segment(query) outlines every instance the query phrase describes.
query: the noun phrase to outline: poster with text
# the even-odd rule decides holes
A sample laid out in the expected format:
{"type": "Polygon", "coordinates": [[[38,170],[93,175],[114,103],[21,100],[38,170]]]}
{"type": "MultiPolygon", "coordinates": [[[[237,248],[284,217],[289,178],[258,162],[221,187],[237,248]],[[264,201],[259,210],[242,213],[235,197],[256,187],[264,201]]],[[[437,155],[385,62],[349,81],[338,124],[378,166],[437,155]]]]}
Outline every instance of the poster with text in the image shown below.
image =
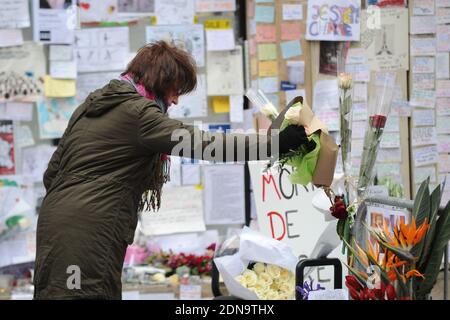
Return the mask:
{"type": "Polygon", "coordinates": [[[308,11],[306,31],[306,40],[312,40],[337,41],[360,41],[361,0],[310,0],[308,3],[308,11]]]}
{"type": "Polygon", "coordinates": [[[0,175],[11,175],[15,174],[15,162],[14,143],[14,139],[13,120],[0,120],[0,175]]]}

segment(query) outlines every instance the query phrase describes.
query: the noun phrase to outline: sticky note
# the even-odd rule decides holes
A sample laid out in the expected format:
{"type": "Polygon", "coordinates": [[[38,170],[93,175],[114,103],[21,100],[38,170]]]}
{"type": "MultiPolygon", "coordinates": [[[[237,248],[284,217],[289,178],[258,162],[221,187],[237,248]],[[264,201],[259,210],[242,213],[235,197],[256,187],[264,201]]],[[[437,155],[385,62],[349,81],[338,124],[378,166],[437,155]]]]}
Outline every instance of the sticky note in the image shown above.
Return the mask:
{"type": "Polygon", "coordinates": [[[276,44],[258,44],[258,56],[259,60],[276,60],[277,58],[277,51],[276,44]]]}
{"type": "Polygon", "coordinates": [[[276,30],[275,25],[256,25],[256,41],[260,43],[265,42],[276,42],[276,30]]]}
{"type": "Polygon", "coordinates": [[[274,23],[275,12],[275,8],[272,6],[267,6],[257,5],[255,9],[255,20],[256,22],[265,23],[274,23]]]}
{"type": "Polygon", "coordinates": [[[292,22],[285,22],[281,24],[281,40],[300,40],[301,34],[301,28],[300,23],[292,22]]]}
{"type": "Polygon", "coordinates": [[[278,66],[277,61],[270,60],[272,61],[263,61],[259,62],[258,70],[259,72],[259,76],[262,77],[270,77],[277,76],[278,72],[278,66]]]}
{"type": "Polygon", "coordinates": [[[277,77],[264,77],[258,79],[258,88],[262,90],[265,93],[274,93],[278,92],[278,81],[277,77]]]}
{"type": "Polygon", "coordinates": [[[55,79],[48,75],[44,76],[44,88],[45,96],[50,97],[59,98],[63,98],[72,97],[76,95],[76,84],[75,80],[61,79],[55,79]]]}
{"type": "Polygon", "coordinates": [[[212,20],[208,20],[204,21],[204,28],[207,29],[230,29],[232,28],[231,21],[230,19],[210,19],[212,20]]]}
{"type": "Polygon", "coordinates": [[[281,42],[281,48],[283,59],[286,59],[297,56],[300,56],[302,53],[300,42],[301,41],[295,40],[291,41],[281,42]]]}
{"type": "Polygon", "coordinates": [[[257,75],[258,71],[257,68],[258,70],[258,61],[255,59],[251,59],[250,62],[251,71],[251,75],[252,77],[257,75]]]}
{"type": "Polygon", "coordinates": [[[216,97],[212,97],[212,101],[213,109],[215,113],[228,113],[230,110],[230,106],[229,97],[227,96],[214,96],[216,97]]]}

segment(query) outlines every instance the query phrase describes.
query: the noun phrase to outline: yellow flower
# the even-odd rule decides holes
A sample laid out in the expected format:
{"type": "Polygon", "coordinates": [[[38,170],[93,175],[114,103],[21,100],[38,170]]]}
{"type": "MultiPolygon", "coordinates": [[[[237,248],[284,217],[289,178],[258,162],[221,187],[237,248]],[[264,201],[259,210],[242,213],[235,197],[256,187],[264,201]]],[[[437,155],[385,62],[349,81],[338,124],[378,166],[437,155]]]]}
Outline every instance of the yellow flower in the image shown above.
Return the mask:
{"type": "Polygon", "coordinates": [[[282,268],[281,267],[280,274],[280,280],[283,281],[289,281],[289,280],[294,278],[294,276],[292,272],[286,269],[282,268]]]}
{"type": "Polygon", "coordinates": [[[301,104],[300,106],[294,106],[288,109],[288,110],[285,115],[285,119],[292,125],[300,125],[300,112],[302,108],[301,104]]]}
{"type": "Polygon", "coordinates": [[[160,273],[156,273],[156,274],[152,276],[152,279],[157,282],[165,282],[166,278],[164,274],[160,273]]]}
{"type": "Polygon", "coordinates": [[[265,296],[266,298],[266,300],[277,300],[279,299],[279,295],[278,292],[277,292],[273,290],[268,290],[265,296]]]}
{"type": "Polygon", "coordinates": [[[257,263],[253,266],[253,271],[254,271],[258,274],[259,274],[265,271],[265,265],[262,263],[259,262],[257,263]]]}
{"type": "Polygon", "coordinates": [[[243,275],[239,275],[235,277],[235,280],[240,284],[245,287],[247,287],[246,279],[245,279],[243,275]]]}

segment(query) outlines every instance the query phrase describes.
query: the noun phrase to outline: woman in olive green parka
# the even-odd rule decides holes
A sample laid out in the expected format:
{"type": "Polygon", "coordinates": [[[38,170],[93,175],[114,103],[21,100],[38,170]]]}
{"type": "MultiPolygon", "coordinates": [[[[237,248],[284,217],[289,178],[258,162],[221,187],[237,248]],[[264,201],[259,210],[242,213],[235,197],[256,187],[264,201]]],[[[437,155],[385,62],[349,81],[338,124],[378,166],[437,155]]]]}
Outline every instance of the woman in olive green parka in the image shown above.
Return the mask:
{"type": "MultiPolygon", "coordinates": [[[[192,91],[196,85],[195,63],[188,54],[164,42],[158,42],[142,48],[119,79],[111,80],[106,86],[91,93],[73,114],[44,175],[46,194],[39,213],[37,232],[37,250],[34,281],[35,289],[34,299],[121,299],[121,273],[127,246],[132,243],[138,218],[138,212],[143,209],[158,210],[162,185],[168,178],[166,154],[194,157],[194,150],[203,150],[213,141],[225,144],[226,133],[214,138],[207,133],[168,117],[166,113],[167,106],[178,103],[178,96],[192,91]],[[190,144],[192,155],[173,151],[179,141],[173,141],[172,133],[178,129],[183,129],[188,137],[199,135],[204,138],[197,142],[194,138],[190,144]]],[[[291,126],[278,135],[280,153],[286,152],[307,141],[303,127],[291,126]]],[[[244,136],[245,160],[250,160],[251,150],[263,145],[269,146],[274,137],[259,134],[257,144],[244,136]]],[[[239,160],[235,155],[232,160],[224,156],[223,160],[232,161],[239,160]]],[[[208,160],[206,156],[199,157],[208,160]]]]}

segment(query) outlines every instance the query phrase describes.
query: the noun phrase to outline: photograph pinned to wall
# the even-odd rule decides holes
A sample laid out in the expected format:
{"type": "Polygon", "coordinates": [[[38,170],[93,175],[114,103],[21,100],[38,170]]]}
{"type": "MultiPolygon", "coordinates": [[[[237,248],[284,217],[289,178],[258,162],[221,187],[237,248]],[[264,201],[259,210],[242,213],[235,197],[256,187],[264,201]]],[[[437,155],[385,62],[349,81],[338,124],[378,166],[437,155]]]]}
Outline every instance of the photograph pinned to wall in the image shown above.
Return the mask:
{"type": "Polygon", "coordinates": [[[77,30],[75,36],[75,56],[76,56],[78,72],[93,72],[100,71],[123,70],[129,54],[129,27],[111,27],[109,28],[89,28],[77,30]]]}
{"type": "Polygon", "coordinates": [[[207,108],[206,85],[206,78],[204,74],[199,74],[201,75],[197,75],[197,85],[196,90],[188,94],[180,96],[178,104],[176,106],[172,106],[168,108],[168,113],[171,118],[178,118],[201,117],[207,117],[207,108]]]}
{"type": "Polygon", "coordinates": [[[44,76],[46,71],[46,60],[43,45],[31,42],[25,42],[23,46],[19,46],[4,48],[0,48],[0,101],[35,101],[37,96],[43,93],[44,76]]]}
{"type": "Polygon", "coordinates": [[[76,0],[33,0],[33,38],[35,42],[50,43],[55,43],[68,44],[73,43],[74,39],[75,29],[77,26],[77,10],[76,0]]]}
{"type": "Polygon", "coordinates": [[[339,43],[332,41],[320,41],[320,60],[319,73],[333,76],[337,76],[337,68],[339,49],[339,43]]]}
{"type": "Polygon", "coordinates": [[[236,9],[236,0],[196,0],[195,3],[195,11],[199,13],[202,12],[224,12],[235,11],[236,9]]]}
{"type": "Polygon", "coordinates": [[[25,28],[30,26],[29,5],[29,0],[13,0],[15,1],[7,0],[0,0],[0,29],[6,29],[25,28]]]}
{"type": "Polygon", "coordinates": [[[171,25],[190,24],[194,24],[195,8],[195,1],[189,0],[155,0],[155,7],[156,21],[157,25],[171,25]]]}
{"type": "Polygon", "coordinates": [[[15,161],[14,138],[14,128],[12,120],[0,120],[0,175],[11,175],[15,174],[15,161]]]}
{"type": "Polygon", "coordinates": [[[362,48],[366,51],[367,59],[370,69],[375,71],[400,69],[409,70],[408,38],[409,40],[408,29],[408,9],[404,8],[386,8],[380,11],[381,29],[368,28],[369,13],[365,10],[362,11],[361,26],[361,42],[354,45],[362,48]]]}
{"type": "Polygon", "coordinates": [[[50,99],[43,99],[37,102],[37,106],[39,127],[40,139],[50,139],[61,138],[75,109],[77,108],[78,104],[75,98],[69,98],[63,99],[54,98],[50,99]]]}
{"type": "Polygon", "coordinates": [[[118,4],[118,0],[104,0],[100,1],[96,0],[78,0],[80,20],[81,23],[98,22],[108,22],[117,20],[118,4]]]}
{"type": "Polygon", "coordinates": [[[155,10],[155,0],[118,0],[118,15],[120,16],[124,15],[125,16],[145,16],[152,15],[155,10]]]}
{"type": "Polygon", "coordinates": [[[204,29],[203,25],[176,25],[172,26],[146,26],[146,43],[149,43],[161,40],[171,43],[188,52],[194,57],[198,67],[202,67],[205,66],[205,50],[204,29]]]}
{"type": "Polygon", "coordinates": [[[390,7],[405,7],[406,5],[405,0],[367,0],[367,6],[373,5],[376,6],[383,8],[390,7]]]}
{"type": "Polygon", "coordinates": [[[308,2],[306,33],[306,39],[312,41],[324,40],[327,41],[360,41],[360,35],[361,0],[313,0],[308,2]]]}
{"type": "Polygon", "coordinates": [[[243,94],[244,88],[243,63],[242,54],[242,46],[236,46],[236,49],[231,51],[225,51],[207,52],[208,57],[207,62],[207,92],[208,96],[217,96],[230,95],[243,94]]]}

